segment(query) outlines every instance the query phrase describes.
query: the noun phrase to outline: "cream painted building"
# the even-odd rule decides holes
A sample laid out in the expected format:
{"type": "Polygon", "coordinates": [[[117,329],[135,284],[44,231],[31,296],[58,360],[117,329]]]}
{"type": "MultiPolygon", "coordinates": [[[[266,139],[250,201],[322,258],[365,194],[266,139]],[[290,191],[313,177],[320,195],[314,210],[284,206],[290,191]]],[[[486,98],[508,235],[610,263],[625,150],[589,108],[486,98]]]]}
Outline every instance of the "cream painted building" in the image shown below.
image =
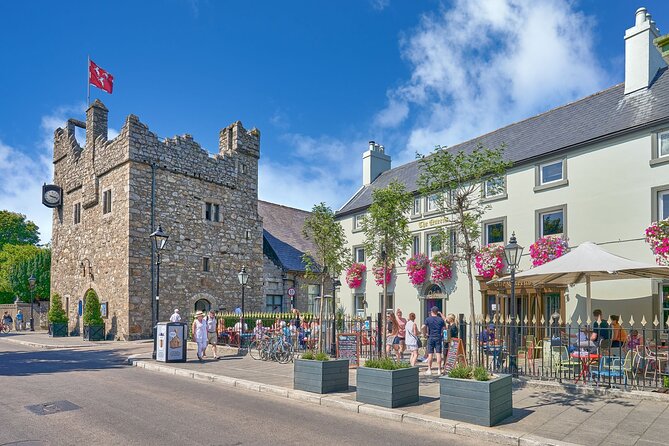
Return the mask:
{"type": "MultiPolygon", "coordinates": [[[[455,146],[448,150],[472,150],[479,142],[491,148],[506,143],[506,155],[513,163],[501,184],[484,184],[482,198],[492,206],[483,218],[481,243],[507,243],[512,231],[525,249],[520,269],[530,268],[529,247],[540,236],[554,234],[567,237],[572,248],[586,241],[594,242],[611,252],[631,259],[653,263],[654,257],[644,239],[644,231],[652,221],[669,217],[669,70],[652,41],[660,34],[644,8],[637,11],[634,26],[625,33],[625,82],[576,101],[455,146]]],[[[366,258],[362,245],[364,237],[359,224],[371,202],[371,190],[388,185],[393,179],[402,182],[415,197],[410,226],[414,236],[414,251],[430,255],[440,249],[449,249],[449,242],[440,247],[432,237],[445,221],[427,197],[418,196],[416,183],[420,168],[417,161],[391,169],[391,161],[383,147],[370,141],[369,150],[363,154],[363,186],[336,214],[346,231],[351,254],[355,260],[365,262],[368,269],[362,287],[349,290],[343,276],[340,303],[351,313],[375,316],[380,307],[382,287],[375,285],[371,270],[374,260],[366,258]]],[[[632,315],[637,322],[644,316],[650,322],[656,316],[665,322],[669,314],[669,283],[647,280],[629,280],[592,284],[593,308],[602,308],[605,314],[621,314],[626,322],[632,315]]],[[[422,321],[431,305],[436,305],[446,312],[469,314],[467,276],[459,270],[447,284],[426,283],[417,288],[410,284],[403,264],[396,267],[396,274],[389,287],[390,307],[401,307],[405,314],[413,310],[422,321]]],[[[584,285],[547,289],[526,289],[521,283],[517,291],[521,318],[547,317],[557,311],[566,319],[586,318],[584,285]]],[[[506,312],[508,289],[490,289],[483,283],[475,283],[476,313],[506,312]]]]}

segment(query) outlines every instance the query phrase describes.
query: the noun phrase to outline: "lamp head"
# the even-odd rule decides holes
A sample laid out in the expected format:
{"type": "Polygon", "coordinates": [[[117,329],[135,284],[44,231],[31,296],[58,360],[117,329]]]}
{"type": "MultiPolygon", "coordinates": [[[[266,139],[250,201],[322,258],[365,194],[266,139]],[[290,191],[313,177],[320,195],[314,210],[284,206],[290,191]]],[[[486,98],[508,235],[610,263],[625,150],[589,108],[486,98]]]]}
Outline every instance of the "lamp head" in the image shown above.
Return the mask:
{"type": "Polygon", "coordinates": [[[245,266],[243,266],[238,274],[238,278],[239,282],[242,286],[246,285],[248,281],[249,275],[246,271],[246,270],[245,266]]]}
{"type": "Polygon", "coordinates": [[[150,235],[150,236],[154,241],[156,247],[159,251],[163,250],[169,237],[162,229],[160,225],[159,225],[157,230],[150,235]]]}
{"type": "Polygon", "coordinates": [[[515,232],[513,232],[509,242],[504,248],[505,258],[508,266],[515,270],[519,265],[520,259],[524,248],[517,243],[515,235],[515,232]]]}

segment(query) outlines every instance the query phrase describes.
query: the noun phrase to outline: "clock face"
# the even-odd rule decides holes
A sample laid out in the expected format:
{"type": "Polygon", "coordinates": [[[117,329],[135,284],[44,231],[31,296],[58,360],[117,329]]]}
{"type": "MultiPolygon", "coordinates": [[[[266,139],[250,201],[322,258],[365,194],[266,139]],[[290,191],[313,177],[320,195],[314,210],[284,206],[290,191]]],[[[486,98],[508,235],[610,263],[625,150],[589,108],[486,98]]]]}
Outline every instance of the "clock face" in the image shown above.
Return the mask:
{"type": "Polygon", "coordinates": [[[52,204],[56,204],[60,202],[60,194],[58,191],[54,190],[49,190],[45,192],[44,197],[45,201],[52,204]]]}

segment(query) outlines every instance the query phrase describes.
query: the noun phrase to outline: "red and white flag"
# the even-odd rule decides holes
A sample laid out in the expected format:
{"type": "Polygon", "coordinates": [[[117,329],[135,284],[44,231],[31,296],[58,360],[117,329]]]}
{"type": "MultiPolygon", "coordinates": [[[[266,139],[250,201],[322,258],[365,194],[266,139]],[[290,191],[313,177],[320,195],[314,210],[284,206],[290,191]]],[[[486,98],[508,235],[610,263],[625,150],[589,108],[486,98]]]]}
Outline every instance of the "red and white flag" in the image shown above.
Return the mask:
{"type": "Polygon", "coordinates": [[[111,94],[113,89],[113,76],[109,73],[97,65],[91,60],[89,60],[89,83],[94,86],[107,92],[111,94]]]}

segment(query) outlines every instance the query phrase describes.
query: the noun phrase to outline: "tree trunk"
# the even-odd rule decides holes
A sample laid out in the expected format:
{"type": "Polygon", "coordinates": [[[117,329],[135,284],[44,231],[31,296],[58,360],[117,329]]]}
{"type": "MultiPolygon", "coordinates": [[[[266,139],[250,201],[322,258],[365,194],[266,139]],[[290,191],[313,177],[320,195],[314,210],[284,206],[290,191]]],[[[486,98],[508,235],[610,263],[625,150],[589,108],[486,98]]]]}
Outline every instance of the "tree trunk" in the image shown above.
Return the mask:
{"type": "Polygon", "coordinates": [[[381,349],[383,357],[386,355],[386,347],[387,335],[386,331],[387,325],[387,310],[388,303],[386,275],[387,266],[387,260],[384,259],[383,266],[383,297],[382,302],[383,306],[382,311],[382,325],[383,323],[382,332],[382,347],[381,349]]]}
{"type": "Polygon", "coordinates": [[[323,311],[325,303],[325,291],[324,287],[325,281],[325,273],[321,273],[321,299],[319,311],[318,334],[317,332],[318,338],[318,348],[319,352],[324,352],[324,347],[323,322],[323,311]]]}
{"type": "Polygon", "coordinates": [[[465,225],[465,217],[464,212],[460,209],[460,217],[462,224],[461,228],[465,242],[466,252],[465,250],[465,255],[467,274],[469,289],[470,313],[470,336],[471,363],[475,368],[478,364],[477,350],[478,342],[474,328],[476,319],[474,297],[474,289],[472,268],[472,264],[471,260],[472,256],[469,233],[465,225]]]}

